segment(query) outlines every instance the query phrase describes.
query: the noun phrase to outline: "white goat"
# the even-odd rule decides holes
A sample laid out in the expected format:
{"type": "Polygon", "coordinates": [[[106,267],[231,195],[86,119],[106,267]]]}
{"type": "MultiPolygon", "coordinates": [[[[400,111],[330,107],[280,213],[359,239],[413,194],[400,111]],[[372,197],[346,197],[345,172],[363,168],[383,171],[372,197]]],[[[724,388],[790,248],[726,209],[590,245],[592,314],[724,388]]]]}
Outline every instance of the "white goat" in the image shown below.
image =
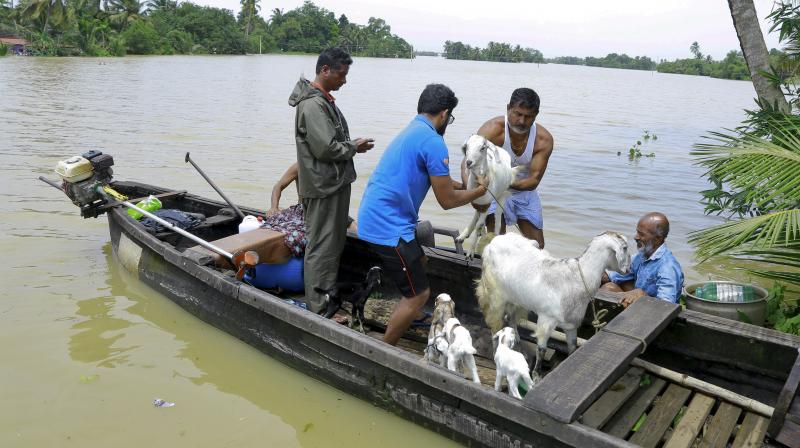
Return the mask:
{"type": "MultiPolygon", "coordinates": [[[[432,316],[431,326],[429,332],[428,343],[425,350],[425,354],[424,358],[430,362],[436,362],[437,359],[444,359],[447,343],[443,333],[444,325],[448,319],[455,316],[455,304],[450,295],[446,293],[441,293],[436,297],[434,310],[432,316]],[[441,348],[444,342],[444,349],[441,348]]],[[[440,363],[444,366],[444,360],[440,363]]]]}
{"type": "Polygon", "coordinates": [[[478,281],[476,294],[485,319],[490,329],[495,332],[504,326],[504,319],[510,319],[509,324],[515,327],[519,318],[524,318],[530,310],[538,315],[536,336],[538,351],[533,371],[538,375],[549,337],[556,326],[562,327],[566,335],[569,354],[576,350],[577,330],[585,314],[587,306],[599,288],[602,274],[606,269],[626,273],[630,266],[627,240],[623,235],[608,231],[592,239],[585,251],[579,258],[557,259],[544,250],[539,249],[537,242],[512,233],[496,237],[485,248],[482,257],[483,268],[481,277],[478,281]]]}
{"type": "Polygon", "coordinates": [[[457,318],[449,318],[445,324],[444,333],[448,343],[446,354],[447,362],[447,367],[450,371],[457,372],[460,363],[472,373],[473,382],[480,384],[480,380],[478,374],[474,357],[476,350],[473,346],[471,337],[469,332],[466,328],[462,326],[457,318]]]}
{"type": "MultiPolygon", "coordinates": [[[[509,187],[516,177],[518,172],[525,168],[521,165],[512,169],[510,155],[503,149],[493,144],[480,135],[473,135],[467,139],[462,148],[465,153],[465,163],[469,173],[466,189],[472,189],[477,187],[477,176],[486,177],[488,182],[486,194],[473,201],[474,204],[487,205],[496,199],[497,205],[495,221],[499,227],[506,201],[510,194],[509,187]]],[[[474,255],[480,235],[483,231],[487,213],[481,213],[476,210],[469,226],[462,231],[455,240],[461,243],[474,233],[468,254],[470,258],[474,255]]]]}
{"type": "Polygon", "coordinates": [[[529,373],[528,365],[524,357],[520,352],[513,350],[513,348],[519,340],[516,332],[512,327],[505,327],[493,335],[493,341],[497,347],[495,352],[494,359],[496,367],[496,372],[495,390],[500,392],[501,388],[502,378],[505,377],[508,385],[509,394],[516,398],[521,399],[522,397],[518,390],[520,381],[525,383],[526,389],[530,390],[534,383],[529,373]]]}

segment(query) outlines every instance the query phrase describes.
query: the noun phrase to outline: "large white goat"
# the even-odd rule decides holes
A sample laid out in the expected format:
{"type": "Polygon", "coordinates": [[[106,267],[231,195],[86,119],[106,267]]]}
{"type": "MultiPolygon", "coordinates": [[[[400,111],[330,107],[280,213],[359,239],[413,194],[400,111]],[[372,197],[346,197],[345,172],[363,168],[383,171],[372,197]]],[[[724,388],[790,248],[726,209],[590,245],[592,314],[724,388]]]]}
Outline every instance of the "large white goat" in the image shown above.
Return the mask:
{"type": "Polygon", "coordinates": [[[536,335],[538,350],[533,371],[538,374],[550,334],[557,326],[563,329],[567,337],[568,349],[570,353],[576,349],[577,331],[585,314],[587,306],[599,288],[604,270],[627,272],[631,265],[626,236],[612,232],[606,232],[593,238],[582,255],[578,258],[556,259],[544,250],[540,249],[537,242],[512,233],[496,237],[486,247],[482,255],[483,268],[481,277],[478,281],[476,294],[486,322],[493,333],[503,327],[505,319],[509,320],[508,324],[515,328],[517,320],[526,316],[528,311],[536,312],[538,318],[536,335]]]}
{"type": "MultiPolygon", "coordinates": [[[[510,155],[503,149],[493,144],[480,135],[473,135],[466,140],[462,148],[465,153],[465,163],[469,174],[466,189],[472,189],[477,187],[477,176],[486,177],[488,182],[487,193],[472,202],[481,205],[489,205],[495,198],[498,204],[495,221],[499,227],[506,200],[510,195],[509,187],[516,177],[517,173],[525,167],[521,166],[512,168],[510,155]]],[[[469,226],[462,231],[455,240],[462,243],[473,233],[472,243],[468,252],[470,258],[474,255],[480,235],[483,230],[487,215],[486,211],[482,213],[476,210],[469,226]]]]}

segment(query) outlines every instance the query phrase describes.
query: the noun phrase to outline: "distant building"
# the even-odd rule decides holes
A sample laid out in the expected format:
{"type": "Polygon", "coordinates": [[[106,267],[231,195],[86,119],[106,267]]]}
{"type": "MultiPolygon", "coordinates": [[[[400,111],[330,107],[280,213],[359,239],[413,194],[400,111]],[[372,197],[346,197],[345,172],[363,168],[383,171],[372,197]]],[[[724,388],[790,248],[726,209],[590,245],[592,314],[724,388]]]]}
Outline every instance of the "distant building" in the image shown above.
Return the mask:
{"type": "Polygon", "coordinates": [[[26,46],[30,45],[30,42],[24,39],[13,37],[7,36],[9,37],[0,37],[0,44],[6,45],[10,47],[10,53],[13,55],[26,55],[28,54],[26,46]]]}

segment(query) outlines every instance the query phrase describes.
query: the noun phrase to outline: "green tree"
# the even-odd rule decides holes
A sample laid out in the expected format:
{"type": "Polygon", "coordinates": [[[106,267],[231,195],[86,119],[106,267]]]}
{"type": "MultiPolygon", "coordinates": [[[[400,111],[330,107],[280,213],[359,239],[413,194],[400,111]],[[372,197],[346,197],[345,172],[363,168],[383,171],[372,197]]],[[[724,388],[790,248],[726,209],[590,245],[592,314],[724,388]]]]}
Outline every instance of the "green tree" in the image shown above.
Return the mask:
{"type": "Polygon", "coordinates": [[[149,21],[139,20],[133,22],[121,35],[125,43],[127,53],[134,54],[151,54],[156,53],[161,46],[161,40],[159,35],[149,21]]]}
{"type": "Polygon", "coordinates": [[[690,52],[693,54],[695,59],[703,59],[703,54],[701,53],[699,43],[696,41],[691,44],[690,48],[690,52]]]}
{"type": "Polygon", "coordinates": [[[29,0],[22,9],[21,16],[28,21],[41,23],[41,32],[46,33],[49,27],[58,27],[64,24],[67,18],[67,5],[66,0],[29,0]]]}
{"type": "Polygon", "coordinates": [[[243,20],[244,34],[245,42],[249,41],[249,36],[253,29],[253,20],[257,15],[260,10],[260,0],[241,0],[240,2],[242,6],[241,13],[243,20]]]}
{"type": "Polygon", "coordinates": [[[146,15],[146,4],[137,0],[106,0],[106,6],[105,8],[108,13],[108,17],[110,22],[117,24],[119,28],[123,30],[135,22],[140,20],[146,15]]]}

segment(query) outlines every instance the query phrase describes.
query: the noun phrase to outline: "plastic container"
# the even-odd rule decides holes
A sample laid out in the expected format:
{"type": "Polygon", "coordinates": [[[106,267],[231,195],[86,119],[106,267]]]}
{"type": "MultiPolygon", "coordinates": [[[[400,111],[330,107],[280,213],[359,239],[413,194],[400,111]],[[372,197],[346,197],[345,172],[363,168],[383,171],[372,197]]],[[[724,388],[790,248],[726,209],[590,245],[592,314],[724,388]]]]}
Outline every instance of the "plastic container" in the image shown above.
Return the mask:
{"type": "Polygon", "coordinates": [[[238,230],[240,234],[250,231],[255,230],[261,227],[261,218],[251,215],[247,215],[239,225],[238,230]]]}
{"type": "Polygon", "coordinates": [[[766,290],[757,286],[725,281],[711,281],[686,285],[684,289],[685,300],[687,309],[714,315],[733,320],[742,321],[739,313],[745,314],[752,324],[762,326],[765,320],[767,307],[766,298],[768,294],[766,290]]]}
{"type": "Polygon", "coordinates": [[[247,272],[244,278],[246,282],[258,288],[265,289],[269,289],[280,288],[291,291],[302,292],[304,289],[303,258],[299,257],[291,257],[287,262],[279,264],[268,264],[266,263],[258,264],[247,272]]]}
{"type": "MultiPolygon", "coordinates": [[[[134,205],[138,207],[151,213],[157,210],[161,209],[162,205],[161,201],[157,198],[151,195],[149,197],[134,205]]],[[[128,215],[137,220],[141,219],[144,215],[139,212],[129,208],[127,211],[128,215]]]]}
{"type": "Polygon", "coordinates": [[[91,177],[93,173],[92,163],[84,157],[75,156],[59,162],[55,171],[62,179],[70,183],[80,182],[91,177]]]}

